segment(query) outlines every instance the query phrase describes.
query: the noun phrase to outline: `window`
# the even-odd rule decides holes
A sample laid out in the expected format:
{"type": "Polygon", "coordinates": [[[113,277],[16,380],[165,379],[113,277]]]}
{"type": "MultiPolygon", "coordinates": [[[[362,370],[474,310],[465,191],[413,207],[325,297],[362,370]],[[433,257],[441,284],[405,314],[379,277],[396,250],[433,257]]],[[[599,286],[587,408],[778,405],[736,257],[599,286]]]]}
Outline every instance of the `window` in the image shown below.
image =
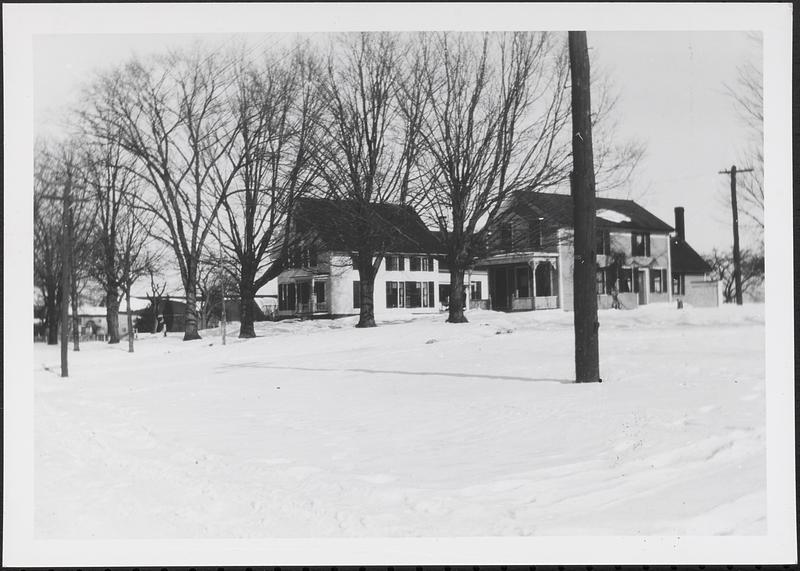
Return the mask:
{"type": "Polygon", "coordinates": [[[629,293],[634,291],[633,272],[632,268],[621,268],[619,274],[619,293],[629,293]]]}
{"type": "Polygon", "coordinates": [[[666,293],[666,269],[650,269],[650,291],[653,293],[666,293]]]}
{"type": "Polygon", "coordinates": [[[482,296],[482,283],[478,281],[479,282],[471,282],[470,287],[470,300],[479,300],[483,299],[482,296]]]}
{"type": "Polygon", "coordinates": [[[439,295],[440,303],[447,305],[449,301],[450,293],[450,284],[439,284],[439,295]]]}
{"type": "Polygon", "coordinates": [[[396,256],[392,255],[386,257],[386,271],[404,271],[404,256],[396,256]]]}
{"type": "Polygon", "coordinates": [[[596,250],[596,254],[601,255],[610,255],[610,235],[608,231],[601,230],[597,232],[596,250]]]}
{"type": "Polygon", "coordinates": [[[511,250],[513,243],[513,229],[511,223],[504,223],[500,225],[500,241],[499,248],[505,250],[511,250]]]}
{"type": "Polygon", "coordinates": [[[390,281],[386,281],[386,308],[398,308],[398,282],[390,281]]]}
{"type": "Polygon", "coordinates": [[[672,291],[673,295],[685,295],[685,275],[678,273],[672,273],[672,291]]]}
{"type": "Polygon", "coordinates": [[[318,264],[318,254],[315,248],[311,248],[308,250],[309,254],[309,266],[312,267],[316,267],[318,264]]]}
{"type": "Polygon", "coordinates": [[[318,282],[320,281],[314,283],[314,292],[316,299],[316,303],[325,303],[325,282],[318,282]]]}
{"type": "Polygon", "coordinates": [[[529,230],[530,246],[532,250],[536,251],[541,250],[542,246],[542,225],[540,220],[534,221],[529,224],[529,230]]]}
{"type": "Polygon", "coordinates": [[[650,256],[650,235],[647,233],[632,233],[631,237],[632,251],[632,256],[650,256]]]}
{"type": "Polygon", "coordinates": [[[606,278],[604,269],[599,269],[596,273],[597,294],[607,294],[606,285],[606,278]]]}
{"type": "Polygon", "coordinates": [[[360,286],[360,281],[353,281],[353,308],[359,309],[361,305],[360,286]]]}
{"type": "Polygon", "coordinates": [[[434,267],[433,257],[411,256],[410,259],[410,271],[433,271],[434,267]]]}
{"type": "Polygon", "coordinates": [[[358,255],[356,254],[351,254],[352,269],[357,270],[358,270],[358,255]]]}
{"type": "Polygon", "coordinates": [[[287,283],[283,284],[279,284],[279,291],[278,310],[294,310],[296,306],[296,297],[295,284],[291,283],[287,283]]]}
{"type": "Polygon", "coordinates": [[[411,308],[426,307],[433,307],[435,303],[435,286],[434,282],[400,282],[399,286],[401,298],[403,291],[403,286],[405,286],[405,307],[411,308]]]}

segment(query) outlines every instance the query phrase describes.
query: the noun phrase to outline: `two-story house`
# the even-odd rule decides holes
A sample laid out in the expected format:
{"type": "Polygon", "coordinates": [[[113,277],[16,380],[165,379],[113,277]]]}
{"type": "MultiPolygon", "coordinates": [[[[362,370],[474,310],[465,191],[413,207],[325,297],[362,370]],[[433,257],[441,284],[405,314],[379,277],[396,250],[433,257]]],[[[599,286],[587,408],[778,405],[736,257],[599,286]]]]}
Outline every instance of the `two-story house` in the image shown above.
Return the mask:
{"type": "MultiPolygon", "coordinates": [[[[490,231],[487,257],[477,263],[477,268],[488,270],[491,309],[510,311],[540,309],[572,309],[574,252],[572,244],[573,228],[573,203],[570,195],[538,192],[521,192],[510,201],[490,231]]],[[[596,198],[596,206],[598,307],[611,308],[615,297],[623,309],[645,304],[671,301],[670,226],[632,200],[596,198]]]]}
{"type": "MultiPolygon", "coordinates": [[[[344,214],[349,206],[343,201],[310,198],[297,201],[292,231],[299,241],[293,253],[291,267],[278,275],[278,315],[282,317],[295,316],[340,316],[358,314],[360,310],[360,285],[357,264],[358,235],[344,214]]],[[[376,314],[403,310],[418,313],[439,312],[438,286],[440,282],[439,261],[442,251],[439,242],[410,206],[393,204],[371,205],[371,213],[377,220],[376,228],[382,245],[383,255],[376,275],[373,300],[376,314]]]]}

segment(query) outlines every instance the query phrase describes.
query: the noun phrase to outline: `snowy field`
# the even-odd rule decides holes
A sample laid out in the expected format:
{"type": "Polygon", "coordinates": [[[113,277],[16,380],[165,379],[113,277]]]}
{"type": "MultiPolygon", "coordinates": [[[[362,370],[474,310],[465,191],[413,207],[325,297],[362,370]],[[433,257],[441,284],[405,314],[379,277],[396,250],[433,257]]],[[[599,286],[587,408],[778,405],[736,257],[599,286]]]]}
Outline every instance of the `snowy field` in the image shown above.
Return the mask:
{"type": "Polygon", "coordinates": [[[355,319],[257,324],[259,338],[240,342],[230,326],[227,346],[221,346],[218,331],[205,331],[203,341],[183,343],[180,334],[141,337],[132,356],[123,344],[85,343],[79,353],[70,352],[70,380],[58,377],[59,348],[35,344],[35,522],[37,538],[200,538],[531,535],[701,535],[766,533],[764,346],[763,305],[679,310],[671,306],[600,312],[602,384],[574,385],[572,314],[559,311],[506,314],[474,310],[467,325],[446,325],[443,316],[402,316],[371,330],[353,329],[355,319]]]}

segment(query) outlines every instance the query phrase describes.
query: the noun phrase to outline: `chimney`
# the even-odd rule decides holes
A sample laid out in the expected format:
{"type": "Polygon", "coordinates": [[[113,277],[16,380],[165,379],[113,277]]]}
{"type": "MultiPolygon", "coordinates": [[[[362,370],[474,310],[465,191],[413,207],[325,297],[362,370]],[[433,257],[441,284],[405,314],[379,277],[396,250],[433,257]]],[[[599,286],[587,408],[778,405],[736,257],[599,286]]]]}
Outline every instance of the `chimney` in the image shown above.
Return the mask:
{"type": "Polygon", "coordinates": [[[675,228],[677,240],[680,242],[685,242],[684,207],[675,207],[675,228]]]}

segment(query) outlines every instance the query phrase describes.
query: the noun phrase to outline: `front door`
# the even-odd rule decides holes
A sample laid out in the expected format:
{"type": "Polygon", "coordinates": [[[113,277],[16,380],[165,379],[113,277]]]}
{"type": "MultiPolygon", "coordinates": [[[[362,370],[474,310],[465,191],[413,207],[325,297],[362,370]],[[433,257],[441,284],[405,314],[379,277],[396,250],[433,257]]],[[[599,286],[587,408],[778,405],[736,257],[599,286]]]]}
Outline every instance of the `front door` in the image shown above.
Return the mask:
{"type": "Polygon", "coordinates": [[[297,308],[298,312],[302,313],[310,311],[311,283],[310,281],[305,281],[297,283],[297,296],[298,306],[297,308]]]}
{"type": "Polygon", "coordinates": [[[507,268],[500,268],[492,270],[493,278],[493,292],[491,292],[493,305],[493,309],[501,310],[505,310],[509,309],[510,303],[508,289],[507,268]]]}
{"type": "Polygon", "coordinates": [[[646,304],[646,286],[647,288],[646,274],[645,270],[637,270],[638,299],[639,306],[646,304]]]}

